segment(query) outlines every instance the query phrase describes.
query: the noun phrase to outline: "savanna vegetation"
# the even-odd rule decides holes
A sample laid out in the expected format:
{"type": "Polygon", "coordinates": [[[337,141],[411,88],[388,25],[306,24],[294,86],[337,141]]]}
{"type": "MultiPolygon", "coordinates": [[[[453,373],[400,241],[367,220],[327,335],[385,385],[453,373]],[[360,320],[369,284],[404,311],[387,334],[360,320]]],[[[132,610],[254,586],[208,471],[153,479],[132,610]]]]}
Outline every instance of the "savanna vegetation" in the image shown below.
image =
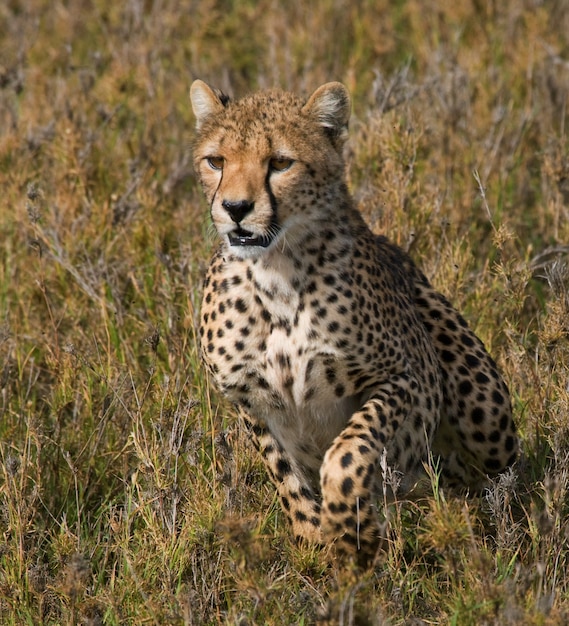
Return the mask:
{"type": "Polygon", "coordinates": [[[569,623],[569,7],[567,0],[289,0],[7,0],[0,5],[0,620],[1,624],[364,624],[549,625],[569,623]],[[272,85],[307,93],[328,80],[342,80],[353,92],[354,108],[347,154],[350,186],[370,224],[409,250],[435,284],[463,312],[494,355],[510,387],[523,449],[517,464],[480,497],[467,498],[445,493],[432,473],[432,492],[419,501],[397,500],[386,509],[387,542],[374,567],[364,573],[328,560],[325,551],[293,544],[271,485],[231,408],[216,395],[200,367],[195,335],[201,280],[216,238],[191,167],[192,115],[187,91],[197,76],[235,95],[272,85]]]}

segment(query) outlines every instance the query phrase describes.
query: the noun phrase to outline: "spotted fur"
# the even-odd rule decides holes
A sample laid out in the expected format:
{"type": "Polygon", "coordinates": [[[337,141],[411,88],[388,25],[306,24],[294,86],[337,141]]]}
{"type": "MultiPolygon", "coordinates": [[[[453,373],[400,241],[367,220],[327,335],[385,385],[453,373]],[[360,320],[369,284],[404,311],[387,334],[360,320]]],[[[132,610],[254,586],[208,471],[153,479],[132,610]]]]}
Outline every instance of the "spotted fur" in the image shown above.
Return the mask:
{"type": "Polygon", "coordinates": [[[458,312],[436,291],[404,251],[369,231],[347,190],[342,152],[350,114],[350,97],[341,83],[327,83],[306,100],[289,93],[267,90],[234,102],[197,80],[190,91],[198,129],[194,152],[195,166],[221,240],[205,279],[200,330],[202,357],[220,391],[235,403],[252,432],[296,538],[334,544],[347,552],[373,553],[379,537],[374,504],[381,482],[380,460],[385,450],[388,465],[403,474],[405,486],[411,486],[429,453],[439,457],[443,480],[475,490],[514,461],[518,445],[512,418],[508,391],[491,357],[458,312]]]}

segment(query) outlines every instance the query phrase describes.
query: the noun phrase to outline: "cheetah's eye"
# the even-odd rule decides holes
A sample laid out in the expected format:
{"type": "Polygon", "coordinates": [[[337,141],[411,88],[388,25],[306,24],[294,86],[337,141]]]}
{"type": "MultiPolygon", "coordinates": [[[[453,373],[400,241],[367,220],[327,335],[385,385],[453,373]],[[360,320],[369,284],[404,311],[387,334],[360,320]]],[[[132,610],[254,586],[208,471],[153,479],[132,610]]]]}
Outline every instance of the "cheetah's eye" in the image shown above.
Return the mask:
{"type": "Polygon", "coordinates": [[[224,158],[222,157],[217,156],[213,156],[211,157],[207,157],[206,160],[208,164],[212,169],[217,170],[222,170],[224,165],[224,158]]]}
{"type": "Polygon", "coordinates": [[[282,157],[274,157],[269,160],[269,170],[276,172],[282,172],[287,170],[293,165],[293,160],[288,158],[282,157]]]}

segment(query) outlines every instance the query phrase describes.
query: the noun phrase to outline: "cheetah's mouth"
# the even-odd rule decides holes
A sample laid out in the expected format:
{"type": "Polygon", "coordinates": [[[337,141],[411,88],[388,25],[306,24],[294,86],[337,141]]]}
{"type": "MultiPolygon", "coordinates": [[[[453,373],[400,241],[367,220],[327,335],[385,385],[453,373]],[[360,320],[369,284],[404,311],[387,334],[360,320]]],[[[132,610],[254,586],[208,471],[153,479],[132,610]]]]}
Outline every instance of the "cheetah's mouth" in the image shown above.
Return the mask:
{"type": "Polygon", "coordinates": [[[253,246],[268,247],[274,239],[274,233],[269,233],[258,236],[254,236],[251,232],[239,227],[237,229],[228,234],[228,239],[231,246],[242,246],[240,247],[253,246]]]}

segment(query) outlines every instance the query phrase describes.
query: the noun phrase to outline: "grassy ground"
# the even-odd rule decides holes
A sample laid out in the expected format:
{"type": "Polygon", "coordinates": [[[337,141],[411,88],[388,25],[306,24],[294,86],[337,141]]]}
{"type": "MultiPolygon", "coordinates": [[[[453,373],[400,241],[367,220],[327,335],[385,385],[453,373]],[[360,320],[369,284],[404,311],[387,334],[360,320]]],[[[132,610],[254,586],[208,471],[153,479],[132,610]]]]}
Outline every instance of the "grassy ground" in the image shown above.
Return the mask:
{"type": "Polygon", "coordinates": [[[1,624],[457,624],[566,624],[569,620],[569,112],[569,4],[564,0],[443,0],[435,4],[424,0],[204,1],[8,0],[0,6],[0,618],[1,624]],[[229,408],[213,393],[199,366],[195,334],[201,279],[215,240],[189,161],[193,122],[188,99],[189,84],[197,76],[238,95],[270,84],[307,92],[328,80],[344,80],[355,97],[349,153],[350,185],[370,223],[409,250],[435,283],[461,309],[494,354],[510,386],[523,445],[520,462],[480,499],[459,499],[440,492],[433,476],[433,495],[418,502],[397,502],[389,508],[389,542],[378,566],[364,574],[330,565],[320,550],[294,547],[270,483],[229,408]]]}

